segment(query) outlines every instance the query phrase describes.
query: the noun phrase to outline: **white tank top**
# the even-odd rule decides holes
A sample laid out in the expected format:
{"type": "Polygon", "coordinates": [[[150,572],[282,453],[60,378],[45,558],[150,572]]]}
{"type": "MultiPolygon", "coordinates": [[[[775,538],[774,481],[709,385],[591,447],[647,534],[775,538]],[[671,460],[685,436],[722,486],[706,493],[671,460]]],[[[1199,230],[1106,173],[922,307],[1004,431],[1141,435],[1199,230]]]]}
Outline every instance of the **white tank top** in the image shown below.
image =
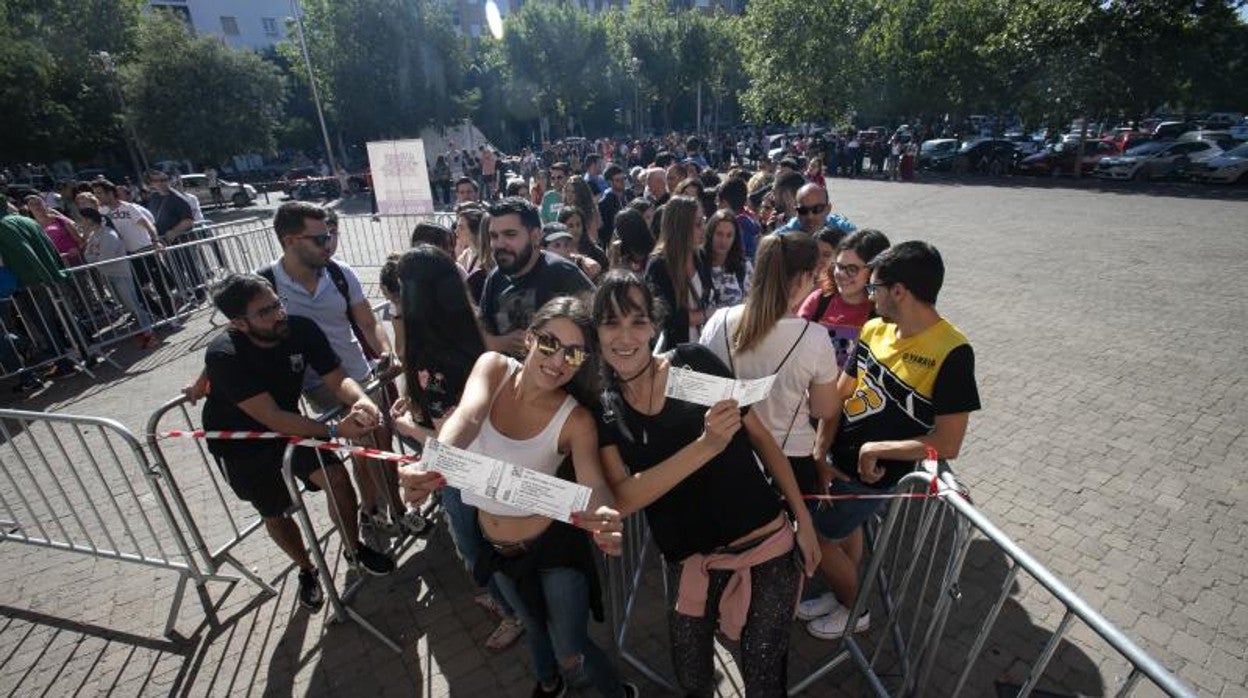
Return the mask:
{"type": "MultiPolygon", "coordinates": [[[[546,427],[532,438],[521,440],[513,439],[502,434],[494,427],[488,412],[475,439],[468,445],[466,450],[538,471],[553,476],[565,458],[558,450],[558,440],[564,424],[577,403],[569,394],[546,427]]],[[[462,495],[463,503],[494,515],[522,517],[532,514],[465,491],[462,495]]],[[[499,393],[522,364],[509,357],[507,374],[500,383],[491,400],[490,413],[499,393]]]]}

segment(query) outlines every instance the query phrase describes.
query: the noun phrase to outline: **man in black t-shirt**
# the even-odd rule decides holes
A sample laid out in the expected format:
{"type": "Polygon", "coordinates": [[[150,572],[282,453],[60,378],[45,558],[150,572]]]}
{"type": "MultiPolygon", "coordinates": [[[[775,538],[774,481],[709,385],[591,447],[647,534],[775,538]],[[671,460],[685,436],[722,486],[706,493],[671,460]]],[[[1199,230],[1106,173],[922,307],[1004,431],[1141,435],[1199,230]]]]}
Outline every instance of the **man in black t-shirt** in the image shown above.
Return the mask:
{"type": "MultiPolygon", "coordinates": [[[[316,438],[357,438],[377,428],[381,412],[356,382],[346,376],[325,335],[312,320],[298,316],[287,316],[283,304],[266,280],[255,274],[232,275],[219,285],[213,299],[218,310],[229,319],[229,329],[210,343],[205,356],[205,374],[211,388],[202,411],[205,430],[262,431],[316,438]],[[352,405],[352,413],[337,424],[324,424],[300,415],[298,406],[306,369],[316,370],[344,404],[352,405]]],[[[317,577],[296,524],[287,514],[292,503],[280,473],[286,441],[266,440],[208,440],[209,450],[217,457],[233,491],[256,508],[275,542],[299,567],[299,600],[307,608],[318,609],[323,600],[317,577]]],[[[311,489],[326,489],[332,498],[328,511],[342,533],[344,556],[371,574],[387,574],[395,569],[393,559],[358,542],[357,503],[355,492],[340,460],[323,451],[299,447],[294,453],[293,472],[311,489]]]]}
{"type": "Polygon", "coordinates": [[[525,352],[524,334],[534,313],[545,303],[555,297],[593,292],[593,284],[575,264],[541,249],[542,228],[540,214],[534,205],[524,199],[510,197],[490,204],[490,246],[497,264],[486,279],[482,293],[480,311],[488,349],[519,356],[525,352]]]}

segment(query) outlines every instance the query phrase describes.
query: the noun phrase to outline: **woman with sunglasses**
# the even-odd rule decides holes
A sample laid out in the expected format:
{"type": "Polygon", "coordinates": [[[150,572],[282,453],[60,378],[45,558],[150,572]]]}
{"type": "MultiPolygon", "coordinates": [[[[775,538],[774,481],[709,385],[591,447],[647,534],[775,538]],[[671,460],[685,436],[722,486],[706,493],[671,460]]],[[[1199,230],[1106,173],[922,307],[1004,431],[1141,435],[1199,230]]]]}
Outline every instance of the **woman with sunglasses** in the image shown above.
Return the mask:
{"type": "Polygon", "coordinates": [[[659,237],[646,267],[645,280],[654,286],[660,299],[669,310],[669,315],[662,328],[666,347],[697,340],[698,331],[706,320],[712,285],[709,269],[706,265],[701,250],[705,231],[702,224],[700,204],[695,199],[685,196],[675,196],[662,207],[659,237]]]}
{"type": "Polygon", "coordinates": [[[710,408],[664,396],[672,372],[687,370],[728,377],[728,368],[703,346],[687,343],[658,356],[651,353],[659,319],[649,286],[638,276],[616,269],[605,276],[594,298],[594,318],[603,359],[604,390],[599,426],[601,461],[622,516],[642,510],[666,563],[669,628],[673,659],[682,693],[693,696],[711,696],[714,688],[713,649],[716,622],[728,637],[741,640],[741,669],[747,696],[783,696],[787,687],[786,662],[791,623],[802,574],[813,574],[820,556],[811,520],[787,460],[754,409],[740,410],[734,401],[723,401],[710,408]],[[796,534],[772,483],[780,490],[797,524],[796,534]]]}
{"type": "MultiPolygon", "coordinates": [[[[576,481],[593,489],[589,510],[573,514],[573,519],[608,554],[619,554],[622,526],[619,513],[610,508],[611,490],[606,486],[598,459],[596,427],[590,412],[578,402],[578,397],[590,404],[594,396],[595,368],[591,363],[594,331],[585,303],[567,296],[551,300],[538,310],[525,336],[527,352],[522,362],[492,351],[481,355],[468,378],[459,405],[442,426],[439,437],[442,442],[552,475],[569,456],[576,481]]],[[[464,503],[478,508],[478,522],[485,541],[473,571],[478,581],[493,578],[523,619],[538,681],[533,696],[562,696],[566,686],[560,670],[583,674],[603,697],[637,696],[637,687],[622,683],[608,656],[588,637],[586,625],[590,609],[601,620],[602,608],[595,561],[586,535],[572,526],[465,493],[464,503]]],[[[420,502],[445,481],[436,473],[404,468],[403,479],[409,501],[420,502]]]]}

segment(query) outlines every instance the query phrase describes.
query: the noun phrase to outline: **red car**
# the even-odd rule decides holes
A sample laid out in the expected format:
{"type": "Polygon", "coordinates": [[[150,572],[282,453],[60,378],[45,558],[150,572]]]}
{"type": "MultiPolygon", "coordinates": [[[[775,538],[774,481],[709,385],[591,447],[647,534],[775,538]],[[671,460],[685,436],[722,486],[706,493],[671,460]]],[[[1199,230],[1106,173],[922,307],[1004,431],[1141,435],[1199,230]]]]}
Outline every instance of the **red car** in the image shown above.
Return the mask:
{"type": "MultiPolygon", "coordinates": [[[[1043,151],[1023,159],[1016,167],[1017,173],[1037,175],[1073,175],[1075,170],[1075,161],[1079,144],[1058,143],[1046,147],[1043,151]]],[[[1120,153],[1112,140],[1106,140],[1085,142],[1081,170],[1084,175],[1091,175],[1101,158],[1120,153]]]]}

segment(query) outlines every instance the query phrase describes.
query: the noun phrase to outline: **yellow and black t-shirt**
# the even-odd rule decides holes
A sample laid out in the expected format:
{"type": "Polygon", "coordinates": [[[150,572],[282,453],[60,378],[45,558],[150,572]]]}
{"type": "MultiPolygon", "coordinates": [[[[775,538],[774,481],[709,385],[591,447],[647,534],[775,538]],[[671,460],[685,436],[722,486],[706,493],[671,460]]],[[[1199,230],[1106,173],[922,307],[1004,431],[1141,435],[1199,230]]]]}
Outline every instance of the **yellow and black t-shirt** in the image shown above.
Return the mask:
{"type": "MultiPolygon", "coordinates": [[[[862,444],[874,441],[909,439],[929,434],[934,429],[936,416],[974,411],[981,407],[974,372],[974,354],[966,337],[944,318],[914,337],[898,338],[895,325],[876,317],[863,326],[853,359],[843,369],[857,381],[855,392],[843,405],[839,429],[833,448],[833,462],[838,469],[856,479],[858,451],[862,444]]],[[[881,460],[880,464],[888,473],[877,486],[890,487],[913,468],[913,462],[881,460]]]]}

